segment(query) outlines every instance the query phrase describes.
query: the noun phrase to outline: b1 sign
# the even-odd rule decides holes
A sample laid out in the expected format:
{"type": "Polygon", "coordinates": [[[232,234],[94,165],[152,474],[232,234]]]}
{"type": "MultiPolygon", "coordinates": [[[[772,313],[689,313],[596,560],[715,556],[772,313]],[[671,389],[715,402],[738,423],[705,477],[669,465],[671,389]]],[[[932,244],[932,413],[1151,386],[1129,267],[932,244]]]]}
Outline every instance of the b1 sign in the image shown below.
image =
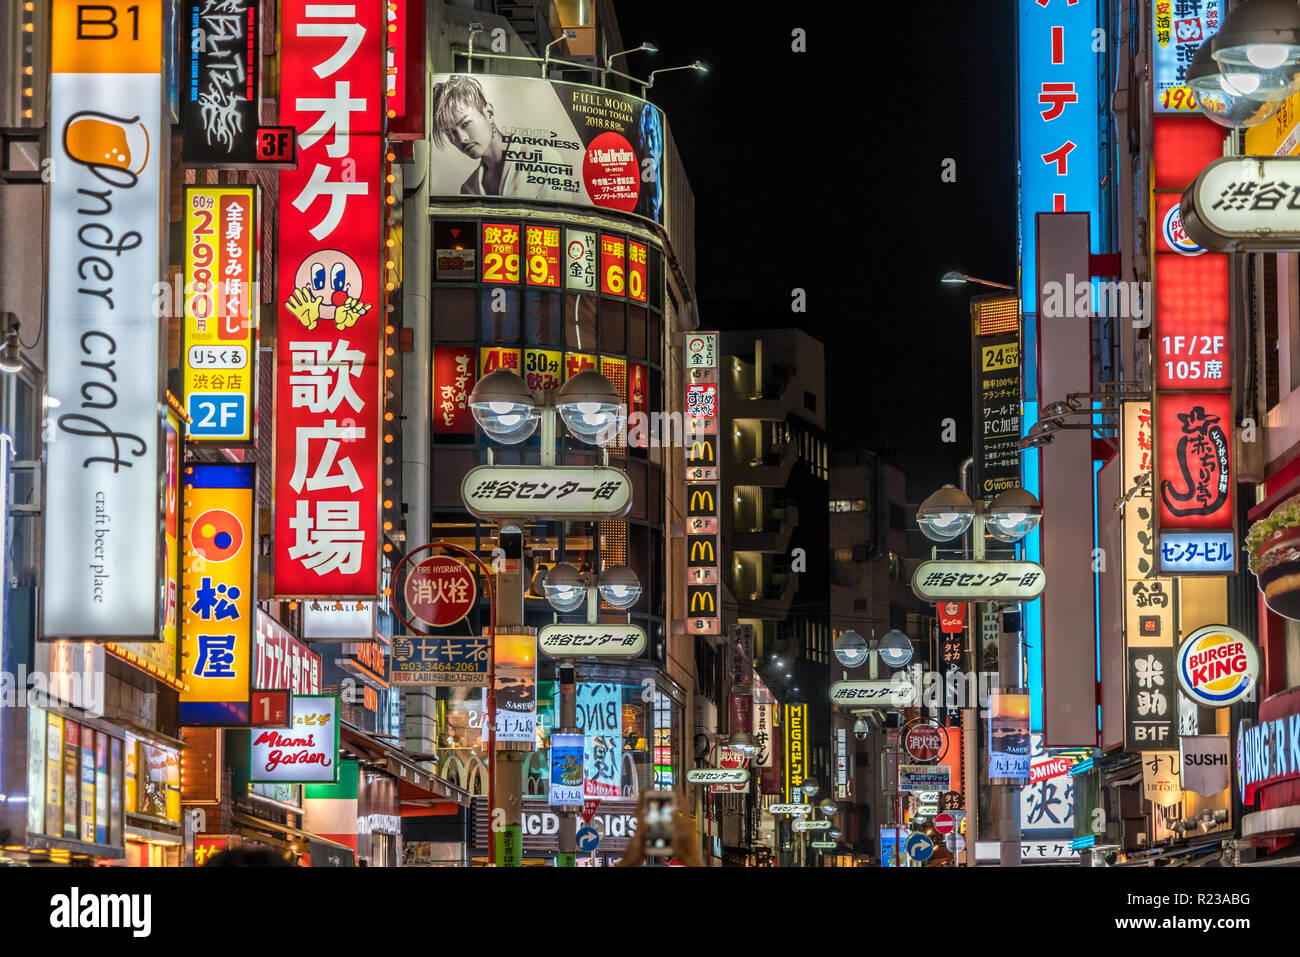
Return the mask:
{"type": "Polygon", "coordinates": [[[155,317],[153,289],[160,267],[163,20],[161,0],[106,0],[93,8],[93,28],[81,22],[82,3],[54,0],[51,19],[50,156],[58,175],[49,181],[48,335],[48,394],[59,411],[46,447],[43,633],[44,637],[158,639],[160,624],[158,543],[162,540],[159,318],[155,317]]]}

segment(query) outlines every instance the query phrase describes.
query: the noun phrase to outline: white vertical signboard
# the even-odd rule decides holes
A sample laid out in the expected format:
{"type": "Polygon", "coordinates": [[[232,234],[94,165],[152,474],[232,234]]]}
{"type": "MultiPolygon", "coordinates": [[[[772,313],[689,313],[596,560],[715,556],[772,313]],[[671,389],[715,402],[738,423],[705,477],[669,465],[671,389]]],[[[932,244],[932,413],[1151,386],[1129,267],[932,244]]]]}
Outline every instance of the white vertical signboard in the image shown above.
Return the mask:
{"type": "Polygon", "coordinates": [[[48,313],[48,392],[58,403],[48,435],[45,504],[43,636],[54,637],[151,639],[159,636],[159,543],[162,539],[160,454],[163,411],[160,404],[159,321],[154,312],[154,287],[160,275],[161,182],[166,130],[162,130],[162,0],[112,0],[94,5],[55,0],[52,10],[48,313]]]}

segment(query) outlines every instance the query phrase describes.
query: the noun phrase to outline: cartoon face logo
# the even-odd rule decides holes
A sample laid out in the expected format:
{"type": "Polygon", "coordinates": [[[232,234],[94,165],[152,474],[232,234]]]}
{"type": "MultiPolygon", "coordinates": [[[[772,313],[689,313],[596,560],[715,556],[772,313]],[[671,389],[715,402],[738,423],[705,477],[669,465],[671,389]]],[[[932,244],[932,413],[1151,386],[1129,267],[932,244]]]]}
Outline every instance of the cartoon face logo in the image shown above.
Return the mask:
{"type": "Polygon", "coordinates": [[[359,265],[346,253],[331,248],[313,252],[301,262],[295,273],[294,290],[284,305],[307,329],[314,329],[318,320],[333,321],[339,330],[348,328],[372,307],[360,301],[363,291],[363,277],[359,265]]]}
{"type": "Polygon", "coordinates": [[[323,299],[320,309],[321,319],[334,320],[335,310],[350,298],[360,298],[362,291],[362,276],[360,268],[350,256],[340,251],[327,249],[316,252],[301,263],[295,275],[295,286],[300,289],[308,285],[314,296],[323,299]]]}

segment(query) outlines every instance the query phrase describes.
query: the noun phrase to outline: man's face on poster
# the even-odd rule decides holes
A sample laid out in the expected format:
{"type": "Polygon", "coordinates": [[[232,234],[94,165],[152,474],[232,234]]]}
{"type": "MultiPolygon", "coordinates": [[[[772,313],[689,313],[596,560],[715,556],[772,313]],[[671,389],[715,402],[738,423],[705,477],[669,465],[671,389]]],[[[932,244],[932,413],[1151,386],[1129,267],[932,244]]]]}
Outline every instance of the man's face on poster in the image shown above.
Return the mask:
{"type": "Polygon", "coordinates": [[[493,109],[489,106],[485,114],[470,107],[462,108],[456,118],[452,131],[452,137],[458,148],[466,155],[474,159],[479,159],[485,154],[492,140],[492,125],[493,109]]]}

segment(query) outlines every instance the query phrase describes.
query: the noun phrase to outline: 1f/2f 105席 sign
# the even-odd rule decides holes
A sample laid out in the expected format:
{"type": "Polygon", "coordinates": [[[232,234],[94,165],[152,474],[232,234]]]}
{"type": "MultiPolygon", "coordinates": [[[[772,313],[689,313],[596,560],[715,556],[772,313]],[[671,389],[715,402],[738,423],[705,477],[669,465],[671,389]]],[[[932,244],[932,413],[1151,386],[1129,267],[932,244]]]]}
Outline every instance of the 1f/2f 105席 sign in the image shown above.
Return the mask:
{"type": "Polygon", "coordinates": [[[461,496],[466,508],[477,517],[490,520],[506,516],[522,516],[542,520],[586,519],[591,520],[614,520],[625,516],[631,507],[631,486],[627,475],[618,469],[603,466],[592,467],[480,466],[470,470],[462,481],[461,496]]]}
{"type": "Polygon", "coordinates": [[[552,658],[607,657],[637,657],[645,651],[646,637],[644,631],[636,625],[618,623],[610,624],[567,624],[558,623],[544,626],[538,634],[538,649],[552,658]]]}
{"type": "Polygon", "coordinates": [[[917,597],[926,602],[955,600],[962,601],[1028,601],[1036,598],[1043,592],[1045,584],[1045,571],[1038,563],[1026,561],[986,561],[940,560],[923,562],[913,575],[912,588],[917,597]]]}

